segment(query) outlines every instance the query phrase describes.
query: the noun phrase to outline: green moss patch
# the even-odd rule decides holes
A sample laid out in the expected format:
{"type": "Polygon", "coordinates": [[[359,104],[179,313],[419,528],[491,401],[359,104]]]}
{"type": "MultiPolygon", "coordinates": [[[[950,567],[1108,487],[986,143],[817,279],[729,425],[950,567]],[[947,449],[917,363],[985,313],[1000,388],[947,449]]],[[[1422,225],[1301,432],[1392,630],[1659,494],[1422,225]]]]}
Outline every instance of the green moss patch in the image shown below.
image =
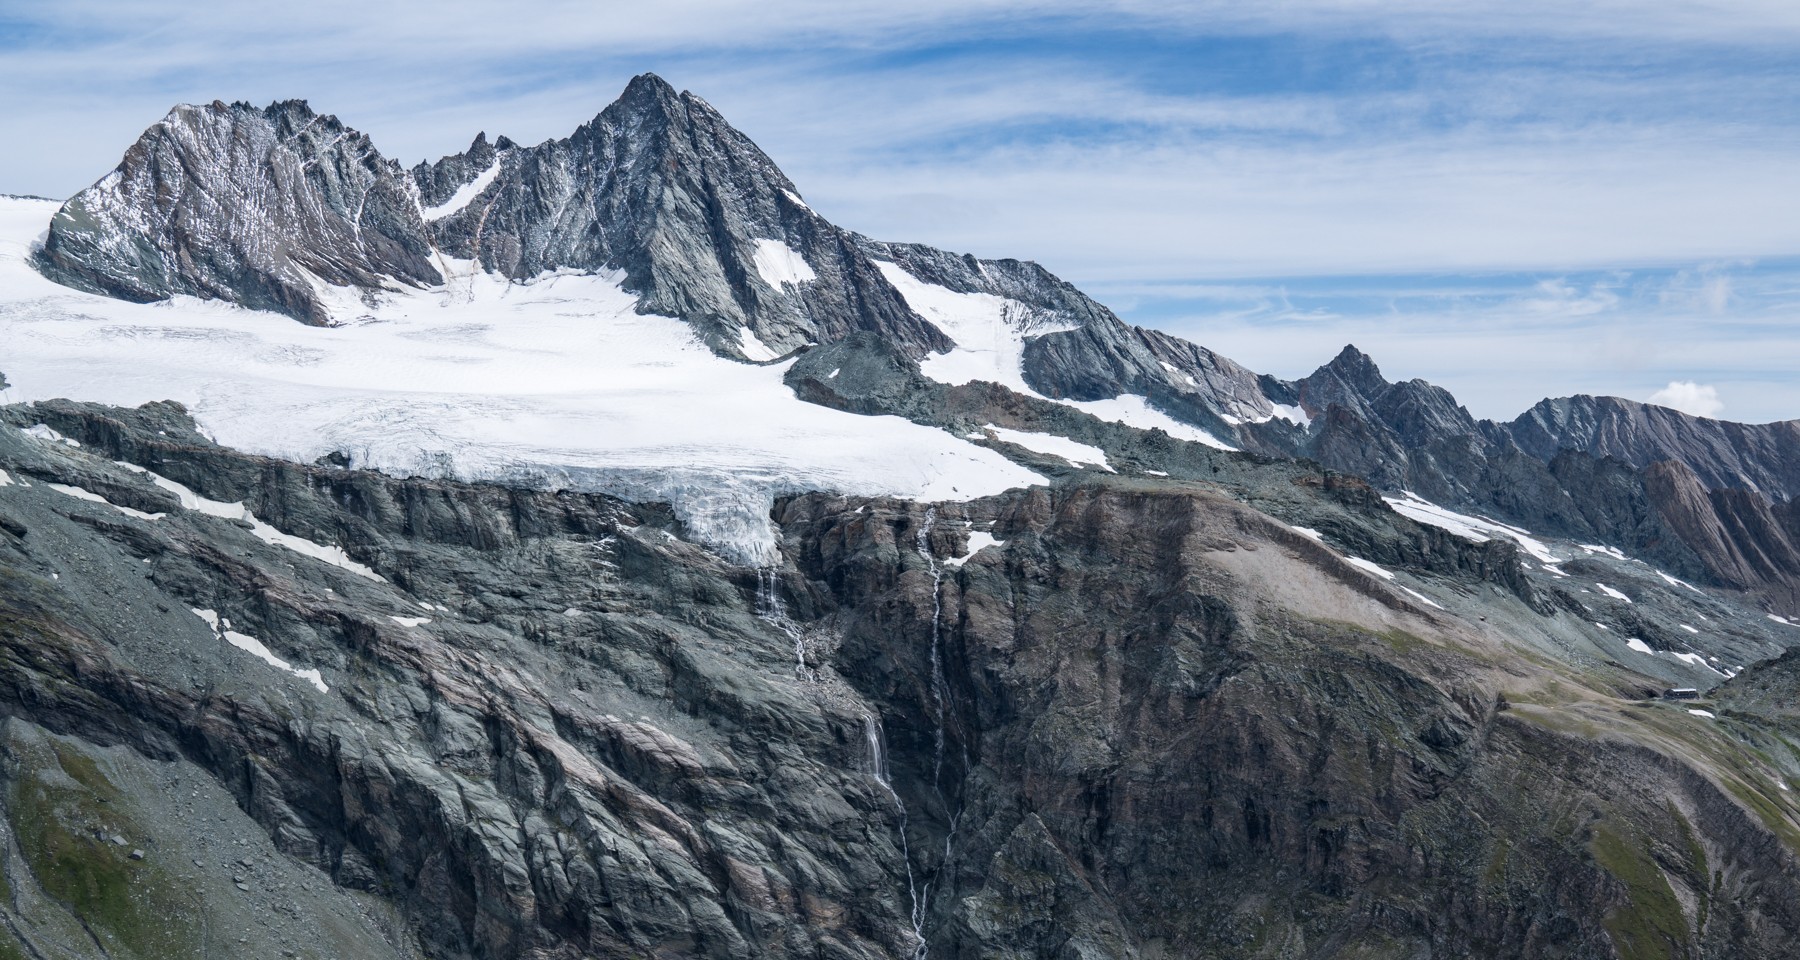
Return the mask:
{"type": "Polygon", "coordinates": [[[1628,902],[1609,913],[1603,922],[1622,960],[1671,960],[1686,956],[1689,933],[1686,921],[1672,888],[1639,837],[1604,822],[1596,826],[1589,848],[1596,862],[1626,887],[1628,902]]]}
{"type": "Polygon", "coordinates": [[[9,804],[22,853],[39,886],[83,922],[113,957],[159,960],[198,956],[201,949],[195,906],[182,901],[179,886],[152,860],[130,860],[130,849],[95,835],[102,824],[130,837],[143,835],[117,801],[120,794],[93,759],[53,740],[50,752],[27,748],[9,796],[9,804]]]}

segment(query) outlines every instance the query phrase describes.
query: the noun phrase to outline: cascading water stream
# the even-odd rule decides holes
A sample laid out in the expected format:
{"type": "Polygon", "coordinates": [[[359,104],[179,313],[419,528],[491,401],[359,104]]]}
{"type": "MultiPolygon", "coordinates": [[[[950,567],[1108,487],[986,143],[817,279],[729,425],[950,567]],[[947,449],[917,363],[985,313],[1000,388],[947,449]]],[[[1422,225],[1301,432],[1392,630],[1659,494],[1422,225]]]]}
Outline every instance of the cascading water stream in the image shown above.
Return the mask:
{"type": "Polygon", "coordinates": [[[781,596],[778,570],[771,566],[758,567],[757,616],[776,627],[793,642],[794,647],[796,676],[802,680],[815,680],[816,676],[806,663],[803,630],[787,615],[781,596]]]}
{"type": "MultiPolygon", "coordinates": [[[[936,507],[929,507],[916,536],[916,551],[931,572],[933,602],[929,656],[931,671],[930,685],[935,726],[932,787],[941,807],[949,817],[940,871],[948,868],[953,852],[953,842],[962,812],[960,807],[953,812],[942,787],[942,771],[946,741],[945,717],[948,706],[949,688],[943,667],[942,594],[943,572],[932,551],[929,540],[937,519],[936,507]]],[[[924,922],[929,906],[932,882],[926,881],[919,885],[913,899],[915,933],[919,940],[913,956],[914,960],[926,960],[930,948],[923,934],[924,922]]],[[[901,806],[902,841],[905,850],[905,810],[901,806]]],[[[908,854],[909,890],[913,888],[912,870],[908,854]]],[[[964,769],[967,769],[966,744],[964,750],[964,769]]],[[[900,799],[894,794],[897,805],[900,799]]]]}
{"type": "Polygon", "coordinates": [[[907,879],[910,904],[909,920],[915,939],[913,958],[923,960],[929,950],[924,934],[926,895],[916,880],[911,863],[909,841],[907,835],[908,820],[904,803],[892,786],[888,766],[885,739],[879,719],[871,715],[864,715],[864,733],[870,756],[870,773],[892,799],[897,813],[898,832],[907,879]]]}
{"type": "Polygon", "coordinates": [[[943,798],[940,780],[945,738],[944,717],[946,693],[941,661],[942,571],[932,552],[929,541],[936,519],[935,506],[927,509],[924,520],[916,536],[916,550],[931,571],[933,584],[932,588],[933,604],[929,655],[932,674],[931,687],[935,717],[935,738],[933,772],[933,788],[942,802],[943,798]]]}

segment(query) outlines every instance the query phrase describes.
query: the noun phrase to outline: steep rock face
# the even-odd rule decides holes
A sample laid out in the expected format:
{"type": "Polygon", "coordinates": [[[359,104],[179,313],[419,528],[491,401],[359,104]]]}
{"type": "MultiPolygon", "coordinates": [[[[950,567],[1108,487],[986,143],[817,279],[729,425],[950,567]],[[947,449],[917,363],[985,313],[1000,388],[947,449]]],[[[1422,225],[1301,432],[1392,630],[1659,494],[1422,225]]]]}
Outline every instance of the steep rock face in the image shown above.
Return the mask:
{"type": "Polygon", "coordinates": [[[1521,447],[1546,460],[1561,449],[1580,450],[1598,456],[1612,456],[1643,468],[1657,461],[1672,460],[1685,464],[1708,489],[1742,488],[1785,500],[1800,496],[1800,420],[1753,425],[1695,417],[1672,409],[1610,397],[1580,396],[1542,401],[1510,424],[1510,433],[1521,447]]]}
{"type": "Polygon", "coordinates": [[[923,929],[934,955],[960,957],[1267,957],[1272,947],[1372,956],[1780,956],[1800,918],[1785,901],[1736,895],[1773,874],[1793,883],[1786,855],[1708,778],[1656,750],[1559,734],[1553,714],[1522,706],[1508,710],[1482,660],[1494,651],[1472,636],[1447,643],[1426,612],[1392,606],[1364,580],[1316,565],[1318,545],[1228,501],[1199,494],[1064,488],[1017,498],[992,513],[880,515],[817,496],[790,502],[783,517],[802,571],[828,585],[845,609],[836,669],[881,705],[896,791],[908,812],[914,867],[926,890],[923,929]],[[964,555],[971,525],[1002,541],[952,569],[934,557],[964,555]]]}
{"type": "Polygon", "coordinates": [[[48,276],[70,285],[134,301],[159,300],[178,295],[223,299],[324,325],[333,318],[321,295],[326,285],[375,291],[396,283],[423,286],[441,283],[410,181],[396,164],[383,158],[364,135],[310,109],[303,101],[284,101],[263,108],[218,102],[179,106],[141,136],[112,173],[68,201],[53,219],[38,261],[48,276]]]}
{"type": "Polygon", "coordinates": [[[1127,394],[1143,396],[1155,407],[1221,436],[1234,437],[1238,422],[1269,420],[1275,402],[1290,403],[1286,384],[1254,373],[1199,345],[1156,331],[1128,325],[1106,308],[1036,263],[1013,260],[982,260],[917,244],[888,243],[858,237],[862,249],[875,259],[893,262],[916,279],[959,293],[989,294],[1020,304],[1027,313],[1015,326],[1024,339],[1021,371],[1026,385],[1044,396],[1078,401],[1108,399],[1127,394]]]}
{"type": "Polygon", "coordinates": [[[431,163],[421,162],[409,172],[419,191],[420,204],[428,211],[445,207],[454,199],[460,190],[475,188],[477,182],[489,171],[502,155],[517,147],[511,140],[503,136],[490,144],[484,131],[478,135],[467,150],[431,163]]]}
{"type": "Polygon", "coordinates": [[[812,212],[773,162],[702,99],[675,90],[653,74],[635,78],[616,102],[569,137],[528,148],[495,151],[484,164],[479,141],[471,152],[414,173],[432,196],[443,195],[452,171],[485,170],[499,162],[490,183],[464,205],[432,222],[433,235],[447,253],[522,280],[550,270],[623,270],[627,288],[641,295],[641,310],[681,317],[696,325],[715,350],[760,361],[863,328],[878,332],[916,355],[950,345],[943,334],[914,314],[846,234],[812,212]]]}
{"type": "MultiPolygon", "coordinates": [[[[172,405],[109,413],[66,405],[37,411],[81,438],[82,449],[35,441],[0,426],[0,459],[13,479],[0,495],[0,713],[100,747],[124,747],[157,764],[196,768],[297,872],[292,883],[382,896],[403,912],[424,955],[437,958],[637,956],[897,958],[910,950],[904,869],[890,796],[869,773],[860,701],[798,675],[793,634],[756,614],[757,577],[677,540],[665,510],[598,497],[433,483],[245,457],[208,445],[172,405]],[[215,500],[245,500],[259,521],[318,543],[347,544],[366,574],[306,556],[201,510],[114,459],[128,459],[215,500]],[[51,482],[91,492],[103,503],[55,491],[51,482]]],[[[259,929],[242,955],[280,955],[259,929]]],[[[254,896],[286,911],[278,890],[264,893],[258,867],[254,896]]],[[[71,909],[98,924],[95,903],[77,900],[71,909]]],[[[151,794],[162,785],[118,781],[119,789],[151,794]]],[[[96,825],[66,816],[61,829],[85,833],[96,825]]],[[[151,850],[158,864],[181,870],[171,851],[151,850]]],[[[336,922],[316,901],[313,922],[336,922]]],[[[802,592],[792,608],[814,609],[802,592]]]]}
{"type": "Polygon", "coordinates": [[[1742,589],[1774,589],[1791,597],[1794,593],[1792,585],[1800,581],[1800,553],[1789,525],[1789,504],[1774,505],[1751,491],[1740,489],[1707,490],[1696,473],[1681,462],[1670,460],[1651,464],[1644,472],[1647,490],[1664,520],[1707,561],[1710,569],[1724,583],[1742,589]]]}
{"type": "MultiPolygon", "coordinates": [[[[173,404],[125,411],[49,402],[5,412],[46,422],[82,447],[0,425],[0,716],[0,768],[6,783],[59,785],[92,756],[133,809],[206,812],[252,828],[287,875],[255,862],[253,903],[284,904],[266,878],[385,900],[406,919],[406,937],[348,923],[343,955],[565,959],[581,956],[818,957],[1028,957],[1268,957],[1271,944],[1379,955],[1777,957],[1800,931],[1792,830],[1800,816],[1730,733],[1668,705],[1626,704],[1602,691],[1649,680],[1608,666],[1593,676],[1513,645],[1571,619],[1534,605],[1511,547],[1469,543],[1396,517],[1365,482],[1185,444],[1191,475],[1230,479],[1290,507],[1360,556],[1445,579],[1477,606],[1451,615],[1372,576],[1320,542],[1203,483],[1103,476],[951,507],[806,494],[778,505],[786,565],[763,572],[731,567],[683,541],[665,509],[601,497],[413,480],[243,456],[208,444],[173,404]],[[197,509],[168,480],[253,510],[255,523],[197,509]],[[349,553],[333,565],[285,546],[259,524],[349,553]],[[141,769],[202,778],[173,792],[141,769]]],[[[1017,396],[974,383],[942,391],[957,405],[1017,396]]],[[[47,944],[55,915],[27,899],[28,934],[47,944]]],[[[332,916],[334,900],[309,896],[288,909],[301,921],[332,916]]],[[[1040,399],[1038,415],[1087,418],[1094,440],[1117,427],[1040,399]]],[[[16,802],[3,810],[10,830],[47,822],[16,802]]],[[[133,938],[157,933],[133,914],[104,920],[133,938]]],[[[80,814],[54,814],[59,836],[90,828],[80,814]]],[[[289,925],[243,949],[275,953],[289,925]]],[[[1769,752],[1785,777],[1800,758],[1769,752]]],[[[171,920],[203,922],[183,904],[171,920]]]]}

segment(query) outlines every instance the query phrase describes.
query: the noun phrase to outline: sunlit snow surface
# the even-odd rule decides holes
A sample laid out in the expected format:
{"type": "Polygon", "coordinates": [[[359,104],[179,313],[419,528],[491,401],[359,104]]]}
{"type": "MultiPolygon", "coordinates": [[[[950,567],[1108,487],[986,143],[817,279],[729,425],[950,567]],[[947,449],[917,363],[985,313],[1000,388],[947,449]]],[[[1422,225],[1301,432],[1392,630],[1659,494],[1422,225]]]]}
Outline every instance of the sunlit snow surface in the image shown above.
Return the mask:
{"type": "Polygon", "coordinates": [[[1116,472],[1110,465],[1104,451],[1099,448],[1057,435],[1016,430],[988,424],[983,429],[999,440],[1017,445],[1041,454],[1061,458],[1074,467],[1092,466],[1110,472],[1116,472]]]}
{"type": "Polygon", "coordinates": [[[463,209],[492,184],[502,170],[502,163],[500,159],[496,159],[489,168],[476,176],[473,180],[457,189],[445,203],[421,210],[422,218],[428,221],[434,221],[445,218],[463,209]]]}
{"type": "Polygon", "coordinates": [[[1225,443],[1199,427],[1184,423],[1149,405],[1146,397],[1127,394],[1110,399],[1091,401],[1058,401],[1082,410],[1104,420],[1144,429],[1158,428],[1178,439],[1193,441],[1221,450],[1232,451],[1238,449],[1225,443]]]}
{"type": "Polygon", "coordinates": [[[1402,498],[1388,497],[1383,498],[1394,510],[1420,523],[1439,527],[1473,542],[1483,542],[1498,537],[1512,540],[1530,555],[1546,565],[1559,562],[1544,543],[1531,536],[1527,531],[1488,519],[1456,513],[1430,502],[1409,491],[1402,491],[1402,498]]]}
{"type": "Polygon", "coordinates": [[[219,444],[304,462],[341,450],[357,465],[394,473],[572,488],[671,502],[697,537],[743,563],[769,560],[775,540],[767,513],[772,495],[808,489],[932,499],[966,499],[1044,480],[992,451],[896,417],[862,417],[799,401],[781,381],[786,364],[757,367],[716,357],[678,319],[639,315],[614,278],[562,274],[522,285],[473,271],[467,262],[444,261],[452,276],[445,289],[393,293],[371,308],[338,289],[333,316],[362,318],[335,328],[312,328],[285,317],[187,298],[153,305],[130,304],[61,287],[35,274],[25,258],[57,207],[50,202],[0,199],[0,369],[12,383],[11,403],[63,397],[127,406],[163,399],[180,400],[219,444]]]}
{"type": "Polygon", "coordinates": [[[772,287],[779,289],[784,285],[794,286],[815,280],[816,274],[800,253],[780,240],[768,239],[756,239],[753,261],[760,276],[772,287]]]}
{"type": "Polygon", "coordinates": [[[920,280],[896,264],[877,260],[875,264],[915,312],[927,319],[955,342],[955,348],[944,354],[930,354],[920,362],[921,371],[933,380],[955,386],[979,380],[997,383],[1024,394],[1080,409],[1103,420],[1143,429],[1161,428],[1172,436],[1229,451],[1235,449],[1201,428],[1182,422],[1150,406],[1146,397],[1129,394],[1097,401],[1073,401],[1044,397],[1026,383],[1023,371],[1024,348],[1028,340],[1051,333],[1076,329],[1074,325],[1050,319],[1027,304],[990,294],[960,292],[920,280]]]}

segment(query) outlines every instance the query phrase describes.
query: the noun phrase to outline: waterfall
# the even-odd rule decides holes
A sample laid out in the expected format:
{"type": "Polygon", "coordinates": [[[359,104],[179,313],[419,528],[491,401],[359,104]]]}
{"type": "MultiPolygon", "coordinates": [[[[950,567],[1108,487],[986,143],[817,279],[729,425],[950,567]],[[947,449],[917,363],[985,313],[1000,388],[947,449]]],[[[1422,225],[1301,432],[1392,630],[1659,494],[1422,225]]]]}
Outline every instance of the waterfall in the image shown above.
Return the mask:
{"type": "Polygon", "coordinates": [[[932,552],[929,539],[936,520],[936,508],[929,507],[916,536],[916,550],[931,571],[933,604],[929,658],[931,667],[931,691],[935,716],[935,742],[933,768],[933,788],[942,804],[944,799],[941,787],[941,771],[945,741],[944,717],[947,688],[943,674],[941,648],[942,594],[942,571],[932,552]]]}
{"type": "Polygon", "coordinates": [[[870,773],[881,785],[892,793],[885,740],[880,721],[871,714],[863,717],[865,738],[869,753],[870,773]]]}
{"type": "MultiPolygon", "coordinates": [[[[949,706],[950,690],[944,668],[943,639],[943,570],[932,552],[930,538],[937,519],[936,507],[928,507],[915,539],[916,550],[932,575],[932,606],[929,660],[931,673],[930,688],[934,721],[934,747],[932,777],[932,789],[948,818],[940,873],[948,868],[953,856],[953,844],[962,812],[959,804],[953,811],[943,788],[942,771],[946,741],[946,716],[949,706]]],[[[917,887],[913,902],[915,935],[919,938],[912,960],[926,960],[929,948],[924,936],[924,922],[929,906],[932,881],[922,881],[917,887]]],[[[908,854],[909,891],[914,889],[910,858],[908,854]]],[[[963,744],[963,771],[968,769],[967,746],[963,744]]],[[[902,832],[905,826],[905,810],[901,807],[902,832]]]]}
{"type": "Polygon", "coordinates": [[[756,604],[758,617],[775,626],[794,643],[795,671],[797,677],[802,680],[817,679],[806,663],[803,631],[787,614],[781,597],[779,573],[774,566],[757,567],[758,584],[756,604]]]}
{"type": "Polygon", "coordinates": [[[891,783],[885,738],[880,719],[866,713],[863,718],[865,740],[869,751],[870,774],[889,796],[896,810],[899,838],[907,880],[910,903],[909,921],[916,941],[912,957],[916,960],[925,960],[929,949],[923,932],[929,887],[920,885],[913,871],[907,834],[908,818],[904,804],[891,783]]]}

